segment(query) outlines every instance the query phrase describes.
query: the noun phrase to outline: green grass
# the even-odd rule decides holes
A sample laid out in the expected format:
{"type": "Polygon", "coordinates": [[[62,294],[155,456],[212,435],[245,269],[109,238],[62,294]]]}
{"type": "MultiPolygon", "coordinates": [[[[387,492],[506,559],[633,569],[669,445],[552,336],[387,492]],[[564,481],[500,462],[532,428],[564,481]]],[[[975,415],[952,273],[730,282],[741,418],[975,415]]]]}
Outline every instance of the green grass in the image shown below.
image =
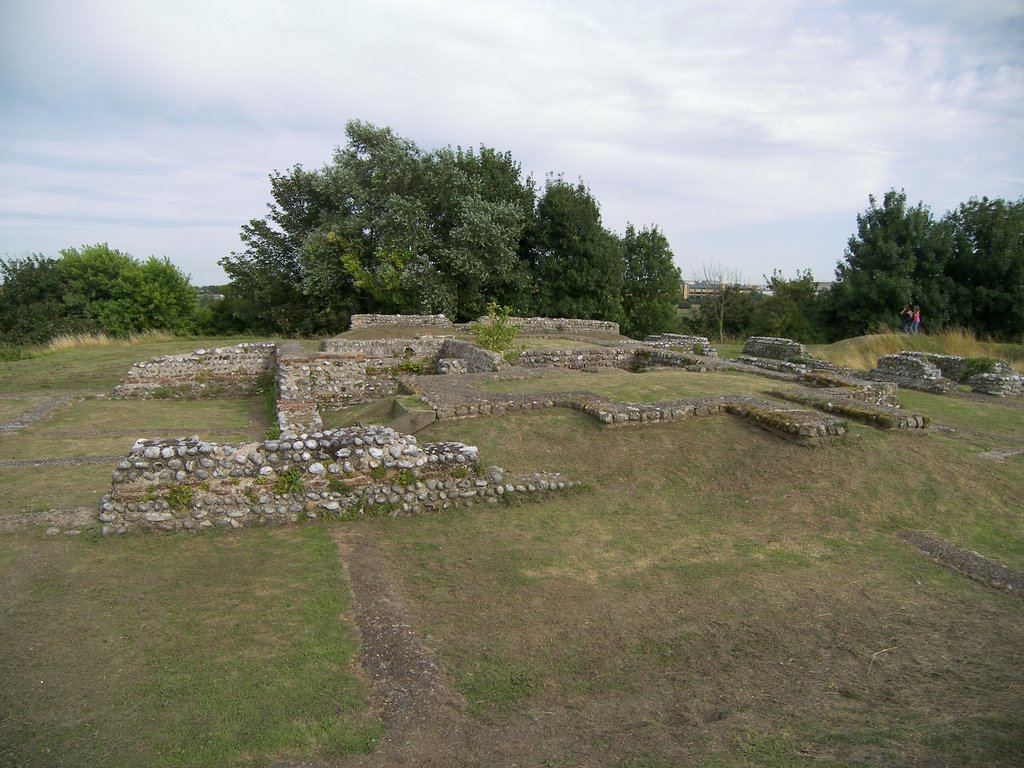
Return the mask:
{"type": "Polygon", "coordinates": [[[30,359],[0,362],[0,393],[18,393],[59,394],[69,392],[108,393],[118,384],[133,362],[145,360],[158,355],[184,354],[201,347],[229,346],[246,341],[259,340],[247,337],[225,337],[221,338],[181,338],[159,342],[130,345],[111,344],[107,346],[80,348],[51,352],[43,350],[30,359]]]}
{"type": "Polygon", "coordinates": [[[4,424],[14,420],[18,417],[31,411],[39,404],[48,398],[42,397],[33,397],[31,398],[9,399],[0,398],[0,424],[4,424]]]}
{"type": "Polygon", "coordinates": [[[365,691],[349,666],[356,649],[353,632],[340,618],[349,605],[335,546],[320,526],[247,532],[245,536],[143,537],[100,541],[9,536],[0,539],[0,581],[5,587],[0,607],[0,641],[6,651],[0,669],[0,700],[5,715],[0,724],[0,762],[7,765],[202,766],[256,765],[277,754],[301,759],[367,750],[380,734],[380,726],[364,708],[365,691]]]}
{"type": "Polygon", "coordinates": [[[558,716],[599,729],[623,721],[647,723],[643,738],[621,734],[623,748],[669,764],[738,765],[797,765],[813,752],[842,765],[900,765],[944,755],[974,756],[975,764],[1014,766],[1013,740],[1024,735],[1009,686],[1022,633],[1015,598],[973,583],[921,557],[891,535],[901,527],[924,528],[1017,568],[1024,568],[1024,462],[996,464],[926,438],[859,430],[837,445],[817,450],[800,449],[728,417],[629,430],[597,429],[582,417],[557,410],[430,426],[420,439],[457,439],[481,446],[481,462],[514,470],[555,469],[590,482],[592,487],[540,503],[414,519],[375,521],[421,627],[430,635],[469,704],[481,718],[559,709],[552,702],[575,702],[576,714],[558,716]],[[964,745],[935,741],[948,725],[942,713],[956,711],[964,745]],[[839,689],[863,703],[851,714],[839,689]],[[650,725],[674,706],[663,731],[650,725]],[[685,732],[706,733],[706,744],[691,743],[685,732]],[[985,657],[976,656],[983,636],[985,657]]]}
{"type": "Polygon", "coordinates": [[[0,469],[0,515],[97,505],[100,498],[110,491],[112,464],[91,464],[76,466],[58,466],[0,469]]]}
{"type": "Polygon", "coordinates": [[[153,435],[158,431],[173,432],[173,436],[248,428],[250,424],[251,398],[246,398],[202,401],[154,400],[100,400],[92,399],[66,403],[32,426],[31,431],[40,432],[55,430],[80,431],[101,430],[105,428],[124,430],[139,430],[140,435],[153,435]]]}
{"type": "Polygon", "coordinates": [[[681,373],[675,370],[660,370],[641,373],[634,373],[618,369],[609,369],[596,372],[564,371],[545,371],[538,376],[526,379],[479,382],[476,386],[484,392],[527,394],[531,393],[585,391],[624,401],[637,402],[648,402],[729,394],[737,394],[767,397],[766,390],[774,388],[769,380],[756,375],[737,372],[681,373]]]}
{"type": "MultiPolygon", "coordinates": [[[[911,436],[858,427],[828,447],[805,449],[726,416],[611,430],[582,414],[560,408],[431,425],[418,441],[457,440],[480,446],[480,465],[499,464],[509,473],[555,471],[585,484],[539,502],[506,503],[413,518],[375,517],[352,523],[375,537],[414,626],[438,655],[447,677],[468,704],[468,729],[484,729],[497,754],[522,754],[521,764],[662,768],[669,765],[738,766],[1019,765],[1024,752],[1019,653],[1024,641],[1019,599],[964,578],[919,555],[892,534],[904,527],[923,529],[1024,570],[1024,456],[995,462],[979,452],[1024,442],[1023,411],[995,400],[982,403],[901,391],[902,404],[958,431],[911,436]]],[[[334,547],[321,526],[184,536],[46,537],[37,531],[0,535],[0,763],[19,765],[264,765],[275,759],[319,761],[368,748],[382,732],[350,667],[355,649],[348,597],[334,547]]],[[[96,451],[122,440],[115,431],[140,428],[166,437],[254,427],[252,401],[128,403],[89,399],[64,406],[1,446],[14,456],[42,451],[68,456],[67,433],[97,432],[96,451]]],[[[776,384],[747,374],[612,371],[598,374],[564,372],[488,385],[488,391],[587,390],[624,400],[647,401],[720,394],[758,394],[776,384]]],[[[110,466],[0,470],[0,494],[5,512],[93,503],[109,486],[110,466]]],[[[42,397],[79,388],[60,379],[52,357],[79,365],[75,351],[0,365],[0,390],[42,397]],[[28,370],[8,366],[38,365],[38,388],[28,370]]],[[[132,361],[159,353],[139,348],[99,362],[106,372],[81,373],[84,381],[116,381],[132,361]]]]}

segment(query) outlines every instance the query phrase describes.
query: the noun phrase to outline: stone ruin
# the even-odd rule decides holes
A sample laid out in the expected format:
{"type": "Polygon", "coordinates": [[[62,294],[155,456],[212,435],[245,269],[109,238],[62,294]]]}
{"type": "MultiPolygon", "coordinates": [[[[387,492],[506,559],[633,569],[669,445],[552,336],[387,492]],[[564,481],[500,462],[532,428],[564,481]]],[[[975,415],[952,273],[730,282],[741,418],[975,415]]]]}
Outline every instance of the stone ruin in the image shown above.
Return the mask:
{"type": "MultiPolygon", "coordinates": [[[[903,351],[892,355],[886,355],[879,358],[875,369],[865,374],[865,378],[877,381],[892,381],[903,387],[938,394],[948,394],[955,391],[959,382],[963,382],[970,362],[968,358],[924,352],[903,351]]],[[[992,361],[992,371],[969,376],[966,380],[972,391],[993,396],[1008,397],[1024,396],[1024,377],[1016,373],[1004,361],[992,361]]]]}
{"type": "MultiPolygon", "coordinates": [[[[865,383],[802,354],[803,346],[787,339],[752,337],[743,348],[773,357],[747,357],[779,372],[767,375],[803,384],[804,390],[774,393],[809,409],[788,407],[750,397],[726,396],[641,404],[620,402],[585,392],[538,395],[490,395],[461,382],[476,375],[499,376],[510,367],[501,356],[449,335],[423,335],[415,338],[371,340],[325,339],[316,352],[307,352],[296,342],[246,344],[158,358],[134,365],[114,392],[119,398],[202,397],[249,394],[274,385],[281,437],[254,443],[221,446],[198,438],[139,440],[115,467],[110,493],[101,501],[100,517],[105,535],[138,530],[197,530],[291,523],[306,518],[373,513],[409,513],[498,500],[505,495],[570,489],[574,483],[552,474],[508,479],[499,467],[477,467],[475,447],[454,443],[418,444],[414,436],[380,425],[324,431],[319,411],[372,401],[399,404],[401,394],[415,394],[425,411],[404,411],[391,425],[414,431],[432,420],[497,416],[519,410],[559,406],[578,410],[609,426],[634,426],[730,413],[801,444],[814,445],[845,433],[843,418],[854,418],[884,429],[917,430],[928,427],[926,418],[894,408],[895,383],[865,383]]],[[[720,360],[705,337],[663,334],[643,342],[608,342],[577,349],[524,350],[516,364],[522,368],[559,368],[577,370],[676,368],[697,371],[738,367],[736,362],[720,360]]],[[[942,381],[939,367],[918,355],[888,368],[890,376],[942,381]]],[[[399,327],[423,318],[362,316],[362,326],[399,327]]],[[[572,327],[578,321],[541,319],[546,332],[572,327]]],[[[430,327],[446,328],[444,316],[430,316],[430,327]]]]}
{"type": "Polygon", "coordinates": [[[101,499],[99,517],[104,535],[143,530],[174,531],[278,525],[333,515],[411,513],[496,502],[505,495],[539,493],[573,488],[573,482],[551,473],[511,478],[499,467],[478,468],[476,448],[459,443],[418,443],[416,438],[379,425],[301,434],[285,432],[275,439],[237,445],[218,445],[198,438],[138,440],[113,471],[111,492],[101,499]]]}

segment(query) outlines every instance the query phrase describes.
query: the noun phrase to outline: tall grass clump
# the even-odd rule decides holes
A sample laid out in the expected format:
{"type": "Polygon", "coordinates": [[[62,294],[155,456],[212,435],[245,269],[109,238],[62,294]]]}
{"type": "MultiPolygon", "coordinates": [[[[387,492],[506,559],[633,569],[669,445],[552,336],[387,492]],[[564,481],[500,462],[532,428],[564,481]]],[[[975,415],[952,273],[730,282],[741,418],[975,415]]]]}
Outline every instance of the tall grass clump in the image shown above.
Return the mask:
{"type": "Polygon", "coordinates": [[[1024,345],[999,343],[980,339],[970,329],[954,328],[931,334],[907,335],[893,332],[868,335],[844,340],[817,348],[816,355],[840,366],[861,370],[869,370],[875,367],[879,357],[904,351],[919,351],[951,355],[968,358],[993,358],[1010,362],[1016,370],[1024,372],[1024,345]]]}
{"type": "Polygon", "coordinates": [[[136,344],[155,343],[173,340],[177,338],[173,333],[157,330],[148,330],[125,337],[114,337],[102,332],[92,333],[71,333],[59,334],[48,341],[44,346],[45,351],[53,352],[113,346],[130,346],[136,344]]]}

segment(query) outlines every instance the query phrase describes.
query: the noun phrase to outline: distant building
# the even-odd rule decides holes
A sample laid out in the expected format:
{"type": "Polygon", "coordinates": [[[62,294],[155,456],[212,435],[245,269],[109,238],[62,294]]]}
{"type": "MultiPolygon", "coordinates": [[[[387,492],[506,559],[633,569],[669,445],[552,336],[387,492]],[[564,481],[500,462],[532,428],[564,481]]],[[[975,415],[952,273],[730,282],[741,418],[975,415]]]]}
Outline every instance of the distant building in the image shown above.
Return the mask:
{"type": "Polygon", "coordinates": [[[717,294],[727,285],[734,287],[741,293],[762,293],[766,290],[764,286],[751,284],[727,284],[718,282],[700,281],[683,281],[682,288],[682,300],[698,300],[717,294]]]}

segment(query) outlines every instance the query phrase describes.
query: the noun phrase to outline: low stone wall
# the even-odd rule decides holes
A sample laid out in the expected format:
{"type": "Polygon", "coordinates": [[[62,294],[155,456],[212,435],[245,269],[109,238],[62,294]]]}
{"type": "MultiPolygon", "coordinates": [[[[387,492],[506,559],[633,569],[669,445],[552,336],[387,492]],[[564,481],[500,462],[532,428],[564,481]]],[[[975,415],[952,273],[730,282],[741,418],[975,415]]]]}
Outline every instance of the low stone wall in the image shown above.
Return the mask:
{"type": "Polygon", "coordinates": [[[321,340],[319,347],[320,353],[341,354],[352,356],[360,355],[371,358],[413,358],[421,360],[436,359],[442,347],[452,337],[442,335],[414,338],[367,340],[353,340],[335,337],[321,340]]]}
{"type": "Polygon", "coordinates": [[[844,387],[829,389],[807,390],[784,390],[770,392],[775,396],[804,405],[810,406],[820,411],[855,420],[880,429],[906,431],[918,431],[927,429],[931,422],[927,416],[906,410],[891,402],[875,402],[862,396],[857,390],[844,387]]]}
{"type": "Polygon", "coordinates": [[[135,362],[113,392],[115,397],[124,399],[187,398],[245,395],[254,392],[260,380],[273,371],[276,361],[275,343],[270,342],[240,344],[225,348],[199,349],[187,354],[155,357],[147,361],[135,362]]]}
{"type": "Polygon", "coordinates": [[[902,387],[939,394],[947,394],[956,389],[956,383],[943,377],[940,369],[921,355],[909,352],[902,352],[878,358],[877,367],[863,376],[869,380],[884,381],[892,381],[902,387]]]}
{"type": "Polygon", "coordinates": [[[279,439],[235,445],[218,445],[194,437],[168,441],[138,440],[113,472],[111,491],[99,503],[104,535],[150,530],[168,531],[277,525],[322,517],[367,514],[408,514],[494,501],[507,494],[545,492],[572,488],[574,483],[554,474],[538,474],[517,478],[507,477],[500,467],[476,468],[477,448],[459,443],[417,443],[416,439],[385,427],[374,426],[301,434],[283,433],[279,439]]]}
{"type": "Polygon", "coordinates": [[[804,345],[786,338],[764,337],[755,336],[747,338],[742,349],[743,354],[761,358],[768,358],[782,360],[787,360],[794,357],[806,357],[804,345]]]}
{"type": "Polygon", "coordinates": [[[364,328],[410,326],[431,326],[443,328],[454,328],[453,324],[444,314],[426,315],[395,315],[373,314],[356,314],[351,316],[350,325],[351,329],[364,328]]]}
{"type": "MultiPolygon", "coordinates": [[[[618,334],[620,330],[618,323],[608,321],[565,318],[520,317],[511,316],[508,319],[509,323],[528,333],[569,333],[592,332],[618,334]]],[[[480,317],[477,322],[486,321],[487,317],[480,317]]]]}
{"type": "Polygon", "coordinates": [[[517,362],[519,366],[530,368],[546,368],[580,370],[594,370],[629,367],[636,352],[636,347],[621,347],[582,348],[574,349],[525,349],[520,355],[517,362]]]}
{"type": "MultiPolygon", "coordinates": [[[[607,321],[561,318],[523,317],[509,316],[508,321],[525,332],[556,333],[593,332],[619,334],[619,323],[607,321]]],[[[402,315],[358,314],[352,316],[350,325],[352,329],[363,328],[408,326],[419,325],[446,328],[453,328],[457,326],[443,314],[431,315],[402,315]]],[[[482,322],[488,320],[487,316],[482,316],[474,322],[482,322]]],[[[472,324],[460,324],[464,327],[472,324]]]]}
{"type": "Polygon", "coordinates": [[[717,352],[713,347],[707,337],[701,336],[684,335],[669,333],[647,336],[642,343],[646,345],[665,348],[680,348],[688,352],[708,357],[717,357],[717,352]]]}
{"type": "Polygon", "coordinates": [[[1001,374],[995,373],[984,373],[971,376],[969,381],[972,391],[1000,397],[1024,397],[1024,377],[1016,373],[1001,374]]]}

